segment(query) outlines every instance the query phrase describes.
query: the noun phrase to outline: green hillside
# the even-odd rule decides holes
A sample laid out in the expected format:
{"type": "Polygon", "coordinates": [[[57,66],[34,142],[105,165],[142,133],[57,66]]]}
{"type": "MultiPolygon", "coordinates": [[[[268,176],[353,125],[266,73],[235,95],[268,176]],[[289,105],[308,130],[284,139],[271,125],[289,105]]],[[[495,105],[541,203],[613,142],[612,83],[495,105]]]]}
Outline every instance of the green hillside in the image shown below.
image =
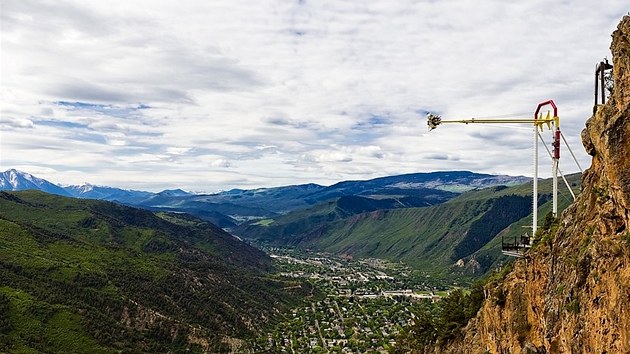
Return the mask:
{"type": "Polygon", "coordinates": [[[235,234],[286,245],[298,245],[303,242],[305,238],[316,237],[333,223],[358,214],[381,210],[408,208],[429,206],[440,203],[452,198],[456,194],[435,189],[433,190],[424,189],[419,191],[419,195],[410,196],[374,195],[367,197],[352,195],[344,196],[320,203],[312,207],[298,210],[272,218],[263,219],[242,224],[232,229],[235,234]]]}
{"type": "Polygon", "coordinates": [[[354,215],[376,210],[402,208],[430,205],[424,198],[414,198],[406,197],[377,199],[357,196],[344,196],[304,209],[299,209],[293,212],[270,219],[264,219],[243,224],[233,229],[234,233],[241,235],[255,234],[257,239],[273,240],[277,242],[281,239],[288,245],[301,241],[300,235],[307,235],[317,231],[320,227],[324,227],[331,223],[354,215]]]}
{"type": "MultiPolygon", "coordinates": [[[[500,186],[467,192],[442,204],[430,207],[381,210],[349,216],[326,223],[317,223],[311,230],[303,227],[314,218],[305,211],[284,216],[277,222],[283,227],[273,228],[275,221],[249,228],[241,235],[272,243],[311,248],[358,257],[376,257],[397,261],[401,260],[417,268],[437,273],[482,274],[503,258],[500,251],[501,236],[513,237],[527,231],[520,226],[531,225],[531,183],[510,187],[500,186]],[[452,266],[461,259],[465,265],[460,268],[452,266]],[[286,230],[304,230],[300,232],[287,232],[286,230]]],[[[539,213],[541,220],[551,208],[551,180],[544,180],[539,183],[539,213]]],[[[569,204],[571,196],[562,185],[559,200],[561,210],[569,204]]],[[[574,189],[579,189],[579,175],[572,175],[568,178],[574,189]]],[[[315,215],[330,215],[321,212],[327,207],[321,204],[315,215]]]]}
{"type": "Polygon", "coordinates": [[[107,202],[66,198],[33,191],[0,193],[0,352],[177,352],[186,350],[220,352],[239,345],[239,339],[247,339],[257,332],[265,322],[303,293],[289,293],[282,289],[289,288],[296,292],[308,291],[299,284],[279,282],[268,276],[270,261],[268,257],[218,228],[195,218],[179,214],[156,214],[107,202]]]}

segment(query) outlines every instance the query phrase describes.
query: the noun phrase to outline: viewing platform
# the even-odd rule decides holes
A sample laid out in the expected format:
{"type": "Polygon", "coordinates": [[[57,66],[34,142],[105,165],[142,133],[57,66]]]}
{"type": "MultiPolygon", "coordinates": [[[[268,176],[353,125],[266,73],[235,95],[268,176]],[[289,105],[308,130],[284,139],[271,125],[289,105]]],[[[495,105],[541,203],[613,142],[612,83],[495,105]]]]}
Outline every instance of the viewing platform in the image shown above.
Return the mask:
{"type": "Polygon", "coordinates": [[[514,236],[513,242],[509,242],[513,240],[507,240],[502,236],[502,253],[505,255],[517,257],[522,257],[529,248],[531,248],[531,237],[529,234],[525,234],[518,237],[514,236]]]}

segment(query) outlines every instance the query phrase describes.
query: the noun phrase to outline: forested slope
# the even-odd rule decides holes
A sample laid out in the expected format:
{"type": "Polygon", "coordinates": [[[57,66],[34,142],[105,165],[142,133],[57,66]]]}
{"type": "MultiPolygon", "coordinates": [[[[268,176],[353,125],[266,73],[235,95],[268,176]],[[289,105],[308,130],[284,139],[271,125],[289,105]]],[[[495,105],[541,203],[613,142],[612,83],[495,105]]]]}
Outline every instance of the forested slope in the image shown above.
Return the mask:
{"type": "Polygon", "coordinates": [[[0,327],[0,351],[65,352],[169,352],[195,349],[215,352],[238,351],[244,348],[242,340],[250,337],[279,310],[308,290],[299,284],[278,282],[267,274],[271,262],[267,256],[214,226],[195,218],[174,214],[161,214],[161,218],[150,212],[106,202],[66,198],[33,191],[19,192],[0,192],[0,327]]]}

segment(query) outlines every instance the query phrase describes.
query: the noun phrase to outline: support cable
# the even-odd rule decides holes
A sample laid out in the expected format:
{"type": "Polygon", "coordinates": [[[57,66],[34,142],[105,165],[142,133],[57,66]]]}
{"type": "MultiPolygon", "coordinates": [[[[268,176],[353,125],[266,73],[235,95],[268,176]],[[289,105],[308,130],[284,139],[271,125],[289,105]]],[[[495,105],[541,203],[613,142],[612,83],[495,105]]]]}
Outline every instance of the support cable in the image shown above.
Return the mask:
{"type": "Polygon", "coordinates": [[[583,170],[578,161],[572,150],[569,145],[566,139],[562,133],[562,131],[560,134],[565,144],[565,145],[571,154],[576,164],[580,170],[581,173],[583,173],[583,170]]]}
{"type": "Polygon", "coordinates": [[[566,194],[560,191],[559,192],[559,193],[564,199],[565,200],[570,204],[573,201],[569,200],[569,199],[566,194]]]}

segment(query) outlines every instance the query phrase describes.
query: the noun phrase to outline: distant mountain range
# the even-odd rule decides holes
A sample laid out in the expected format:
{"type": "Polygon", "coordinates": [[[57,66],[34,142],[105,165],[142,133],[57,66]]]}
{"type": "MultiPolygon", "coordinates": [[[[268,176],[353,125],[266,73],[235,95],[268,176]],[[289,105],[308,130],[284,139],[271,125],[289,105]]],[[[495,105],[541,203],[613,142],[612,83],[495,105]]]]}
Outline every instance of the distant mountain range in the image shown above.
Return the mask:
{"type": "Polygon", "coordinates": [[[28,173],[10,169],[0,174],[0,190],[8,190],[12,191],[34,189],[54,194],[79,198],[114,201],[122,204],[137,206],[156,211],[169,211],[186,212],[225,228],[229,228],[248,220],[275,217],[300,209],[312,207],[322,202],[334,200],[341,197],[356,196],[362,199],[353,199],[360,204],[350,208],[365,208],[365,204],[372,204],[368,209],[380,208],[391,209],[435,205],[450,199],[467,190],[499,185],[513,185],[529,181],[526,177],[499,176],[462,171],[419,173],[385,177],[362,181],[345,181],[329,186],[313,184],[296,185],[248,190],[236,189],[214,194],[192,194],[180,189],[168,190],[157,193],[122,189],[104,186],[95,186],[90,184],[62,187],[36,177],[28,173]]]}

